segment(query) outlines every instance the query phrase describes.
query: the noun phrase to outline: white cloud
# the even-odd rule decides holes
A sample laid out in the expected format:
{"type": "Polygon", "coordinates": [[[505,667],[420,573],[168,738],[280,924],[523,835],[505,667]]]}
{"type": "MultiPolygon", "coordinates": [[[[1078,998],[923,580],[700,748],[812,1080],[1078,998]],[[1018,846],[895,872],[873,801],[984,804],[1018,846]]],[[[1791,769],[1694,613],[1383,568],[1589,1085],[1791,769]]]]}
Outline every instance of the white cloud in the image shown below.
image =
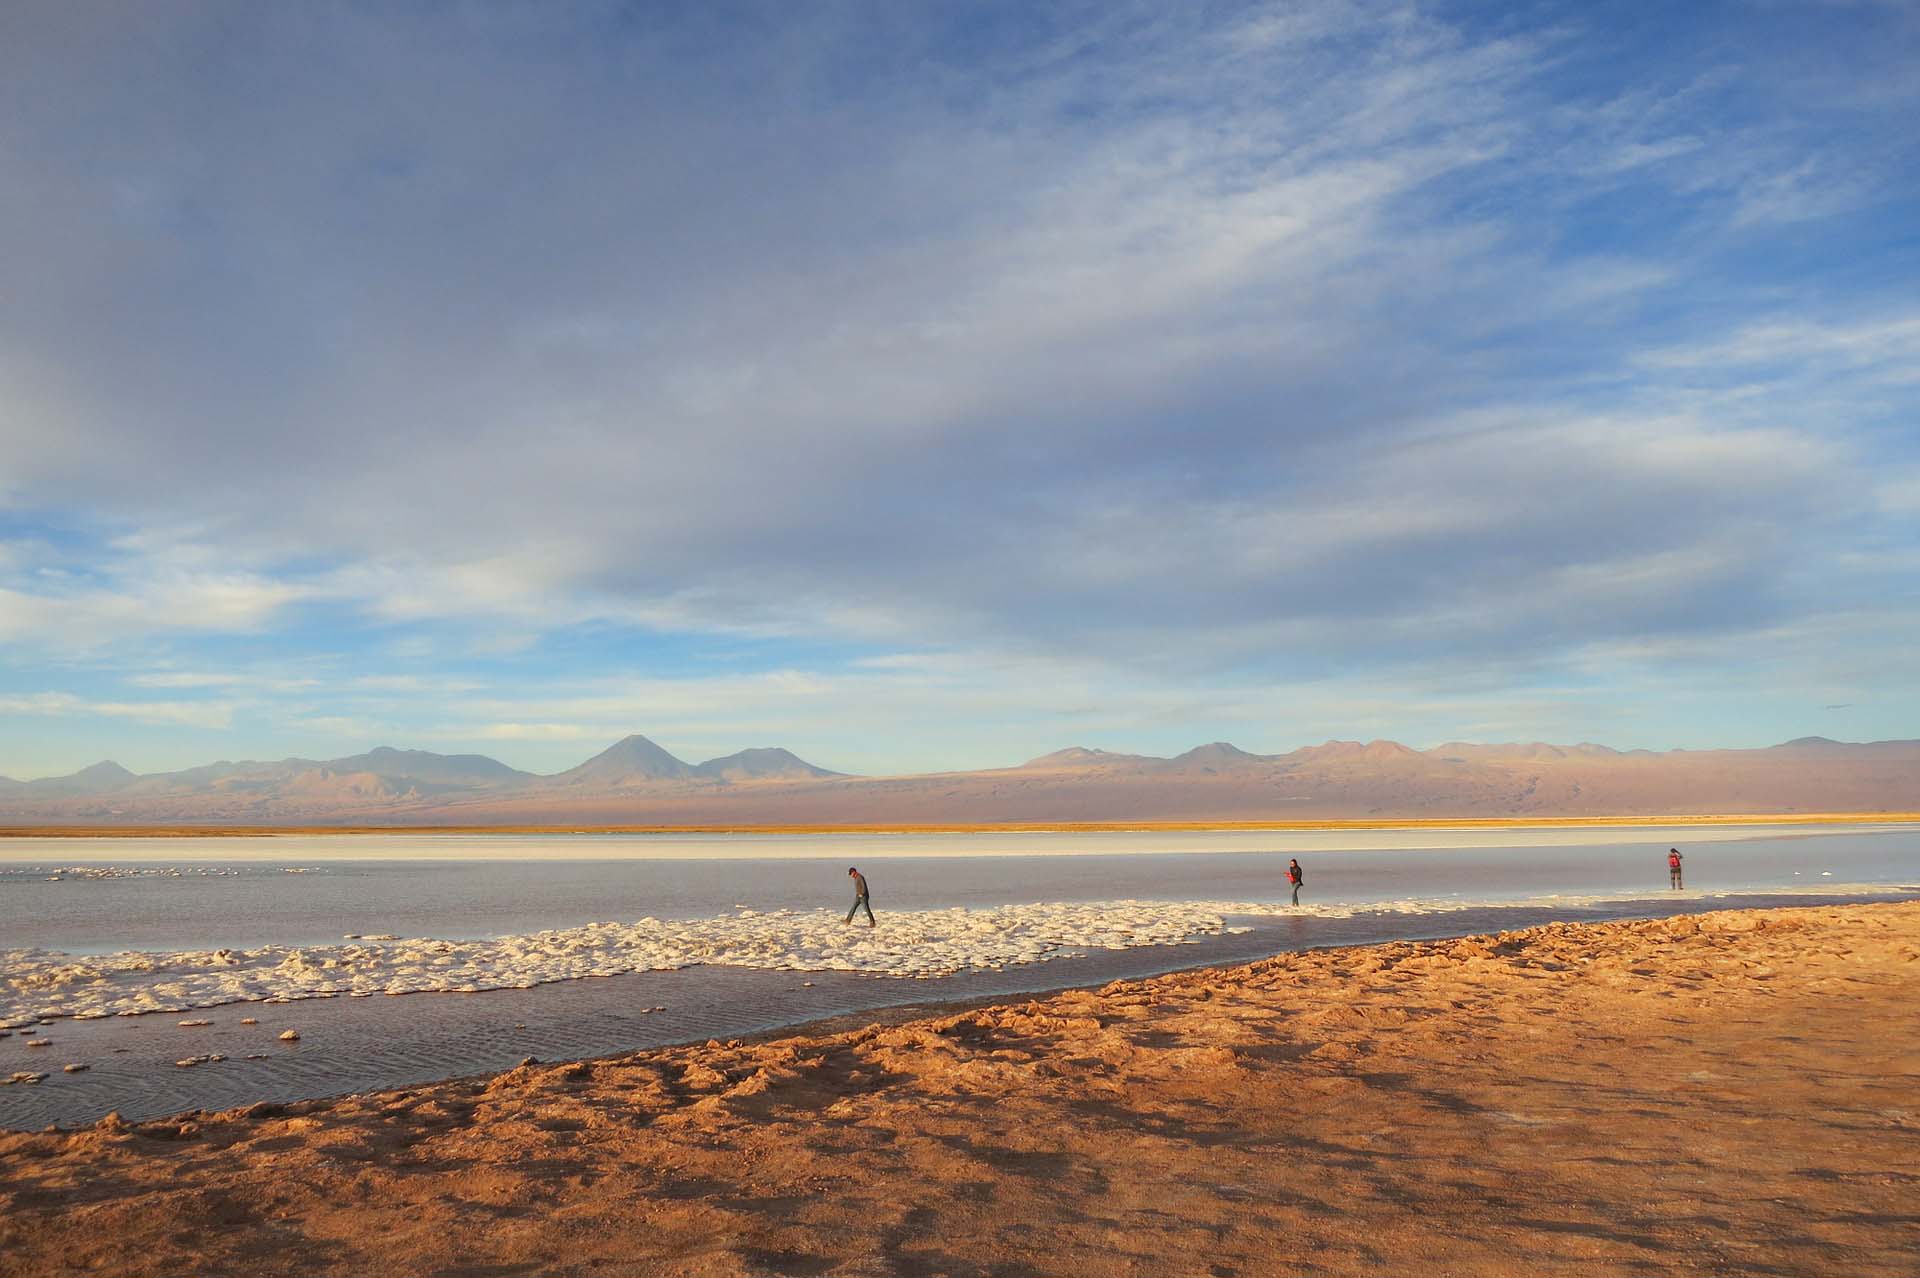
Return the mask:
{"type": "Polygon", "coordinates": [[[232,723],[232,706],[223,702],[190,702],[172,701],[126,702],[93,700],[61,692],[43,692],[34,694],[0,696],[0,713],[66,718],[91,716],[124,719],[157,725],[209,728],[226,728],[232,723]]]}
{"type": "Polygon", "coordinates": [[[1748,324],[1726,337],[1698,344],[1653,351],[1643,356],[1643,362],[1656,368],[1722,370],[1746,375],[1805,371],[1808,367],[1841,368],[1856,376],[1862,373],[1897,382],[1920,382],[1920,314],[1900,314],[1871,320],[1831,323],[1784,317],[1748,324]]]}
{"type": "Polygon", "coordinates": [[[126,585],[124,589],[79,588],[47,593],[24,591],[0,586],[0,637],[15,642],[37,642],[86,647],[124,637],[168,630],[231,633],[259,629],[283,606],[309,596],[302,587],[251,576],[126,585]]]}
{"type": "Polygon", "coordinates": [[[134,686],[158,688],[223,688],[267,692],[293,692],[321,687],[324,681],[317,677],[296,677],[272,676],[247,672],[156,671],[128,675],[125,680],[134,686]]]}
{"type": "Polygon", "coordinates": [[[11,580],[0,580],[0,639],[72,650],[90,648],[144,635],[169,632],[247,633],[264,629],[288,606],[320,596],[314,586],[250,568],[221,565],[219,552],[210,545],[143,530],[126,536],[94,553],[83,572],[73,570],[79,550],[57,548],[46,542],[16,543],[13,563],[0,569],[11,580]]]}

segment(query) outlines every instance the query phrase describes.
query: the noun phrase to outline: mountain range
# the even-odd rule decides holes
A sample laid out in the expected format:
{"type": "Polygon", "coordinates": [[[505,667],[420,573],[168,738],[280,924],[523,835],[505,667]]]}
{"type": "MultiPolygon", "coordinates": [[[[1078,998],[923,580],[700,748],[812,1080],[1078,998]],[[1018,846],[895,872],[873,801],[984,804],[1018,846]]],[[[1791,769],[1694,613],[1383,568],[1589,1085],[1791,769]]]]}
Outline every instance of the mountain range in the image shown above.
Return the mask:
{"type": "Polygon", "coordinates": [[[1168,758],[1072,747],[1003,769],[884,777],[850,776],[814,766],[784,749],[759,747],[689,765],[644,736],[631,735],[575,767],[551,776],[523,772],[484,755],[449,755],[387,747],[331,760],[223,761],[175,772],[138,775],[108,760],[66,776],[24,781],[0,778],[0,824],[467,825],[655,825],[936,824],[1400,818],[1912,812],[1920,809],[1920,739],[1847,744],[1813,736],[1762,749],[1621,751],[1598,745],[1449,743],[1421,751],[1390,741],[1331,741],[1281,754],[1259,755],[1216,741],[1168,758]]]}

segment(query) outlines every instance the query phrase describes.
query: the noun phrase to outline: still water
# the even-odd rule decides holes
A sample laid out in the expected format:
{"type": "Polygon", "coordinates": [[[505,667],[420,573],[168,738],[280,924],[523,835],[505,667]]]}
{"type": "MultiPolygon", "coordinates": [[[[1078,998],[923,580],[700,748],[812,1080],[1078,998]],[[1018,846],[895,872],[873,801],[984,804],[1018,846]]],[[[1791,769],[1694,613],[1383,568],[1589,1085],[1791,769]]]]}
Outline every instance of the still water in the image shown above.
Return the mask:
{"type": "Polygon", "coordinates": [[[33,1030],[51,1045],[28,1050],[25,1032],[0,1041],[0,1077],[23,1068],[51,1072],[41,1085],[0,1087],[0,1127],[88,1122],[116,1108],[129,1117],[404,1085],[506,1067],[529,1055],[550,1060],[742,1034],[891,1006],[1043,990],[1311,947],[1497,930],[1559,918],[1615,918],[1837,899],[1896,899],[1920,890],[1920,830],[1901,828],[1716,831],[1440,832],[1452,846],[1392,846],[1436,841],[1433,832],[1181,835],[1148,833],[1050,836],[761,836],[666,842],[596,836],[433,841],[430,836],[238,841],[10,841],[0,848],[0,954],[0,981],[67,955],[339,946],[346,935],[484,942],[651,915],[670,933],[674,921],[727,920],[743,908],[836,919],[850,899],[845,868],[857,863],[871,882],[882,935],[936,911],[1111,903],[1116,932],[1100,945],[1060,946],[1045,960],[913,980],[861,971],[753,968],[710,964],[483,992],[228,1005],[200,1013],[57,1020],[33,1030]],[[1301,909],[1231,918],[1172,943],[1131,943],[1124,922],[1180,911],[1189,903],[1285,903],[1287,858],[1299,857],[1307,875],[1301,909]],[[1669,890],[1664,853],[1676,843],[1686,856],[1686,889],[1669,890]],[[174,1059],[209,1052],[228,1059],[182,1070],[174,1059]],[[281,1028],[298,1028],[299,1043],[279,1043],[281,1028]],[[68,1060],[89,1065],[85,1073],[60,1073],[68,1060]],[[1376,847],[1335,847],[1335,837],[1376,847]]]}
{"type": "Polygon", "coordinates": [[[1920,879],[1920,829],[1711,831],[1652,828],[1571,831],[1588,842],[1547,841],[1544,832],[1122,833],[1084,835],[592,836],[338,836],[313,839],[9,840],[0,843],[0,949],[27,947],[74,952],[325,944],[350,933],[461,938],[497,937],[629,917],[707,918],[737,907],[803,909],[844,904],[847,866],[858,862],[872,885],[876,907],[912,910],[1046,901],[1151,900],[1285,900],[1285,862],[1298,857],[1309,876],[1302,903],[1355,905],[1400,900],[1503,903],[1666,890],[1666,849],[1682,843],[1690,892],[1773,890],[1833,883],[1891,884],[1920,879]],[[1476,839],[1466,846],[1337,847],[1333,843],[1476,839]],[[69,867],[122,872],[126,877],[51,876],[69,867]]]}

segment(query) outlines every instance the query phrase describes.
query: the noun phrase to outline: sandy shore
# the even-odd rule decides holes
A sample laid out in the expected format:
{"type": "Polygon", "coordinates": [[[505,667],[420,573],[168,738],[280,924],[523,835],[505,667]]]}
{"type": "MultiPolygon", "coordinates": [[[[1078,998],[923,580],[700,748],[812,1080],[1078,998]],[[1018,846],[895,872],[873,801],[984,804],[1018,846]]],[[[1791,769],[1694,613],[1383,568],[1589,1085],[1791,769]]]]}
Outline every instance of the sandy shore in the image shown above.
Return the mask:
{"type": "Polygon", "coordinates": [[[1014,821],[975,824],[890,822],[873,823],[541,824],[242,825],[56,824],[0,826],[0,839],[164,839],[243,838],[344,835],[663,835],[1085,833],[1253,831],[1518,830],[1569,828],[1878,825],[1920,824],[1920,811],[1844,811],[1823,812],[1535,817],[1349,818],[1270,820],[1014,821]]]}
{"type": "Polygon", "coordinates": [[[1496,937],[1318,952],[1006,1004],[757,1041],[680,1048],[389,1093],[67,1133],[0,1135],[0,1274],[845,1275],[1479,1274],[1913,1275],[1920,1243],[1920,903],[1747,912],[1596,926],[1557,924],[1496,937]]]}

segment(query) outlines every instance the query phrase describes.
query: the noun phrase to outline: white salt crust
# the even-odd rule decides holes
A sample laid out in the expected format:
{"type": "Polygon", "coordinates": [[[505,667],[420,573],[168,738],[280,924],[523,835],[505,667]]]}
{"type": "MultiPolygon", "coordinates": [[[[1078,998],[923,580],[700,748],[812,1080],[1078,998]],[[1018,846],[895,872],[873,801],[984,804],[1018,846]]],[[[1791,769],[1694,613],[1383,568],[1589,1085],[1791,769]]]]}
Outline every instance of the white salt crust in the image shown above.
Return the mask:
{"type": "MultiPolygon", "coordinates": [[[[1298,915],[1342,918],[1364,913],[1437,914],[1477,908],[1524,905],[1577,908],[1623,898],[1553,896],[1531,901],[1408,900],[1347,905],[1127,900],[1090,903],[1028,903],[983,909],[881,910],[879,928],[845,924],[839,911],[739,910],[717,918],[598,923],[490,940],[384,939],[315,947],[77,955],[39,949],[0,949],[0,1029],[26,1026],[48,1017],[90,1018],[181,1011],[240,1002],[518,988],[574,979],[705,965],[805,971],[835,970],[924,978],[1035,963],[1083,952],[1196,943],[1200,938],[1248,930],[1227,924],[1230,918],[1298,915]]],[[[1825,884],[1782,890],[1781,895],[1852,895],[1889,892],[1885,885],[1825,884]]]]}

